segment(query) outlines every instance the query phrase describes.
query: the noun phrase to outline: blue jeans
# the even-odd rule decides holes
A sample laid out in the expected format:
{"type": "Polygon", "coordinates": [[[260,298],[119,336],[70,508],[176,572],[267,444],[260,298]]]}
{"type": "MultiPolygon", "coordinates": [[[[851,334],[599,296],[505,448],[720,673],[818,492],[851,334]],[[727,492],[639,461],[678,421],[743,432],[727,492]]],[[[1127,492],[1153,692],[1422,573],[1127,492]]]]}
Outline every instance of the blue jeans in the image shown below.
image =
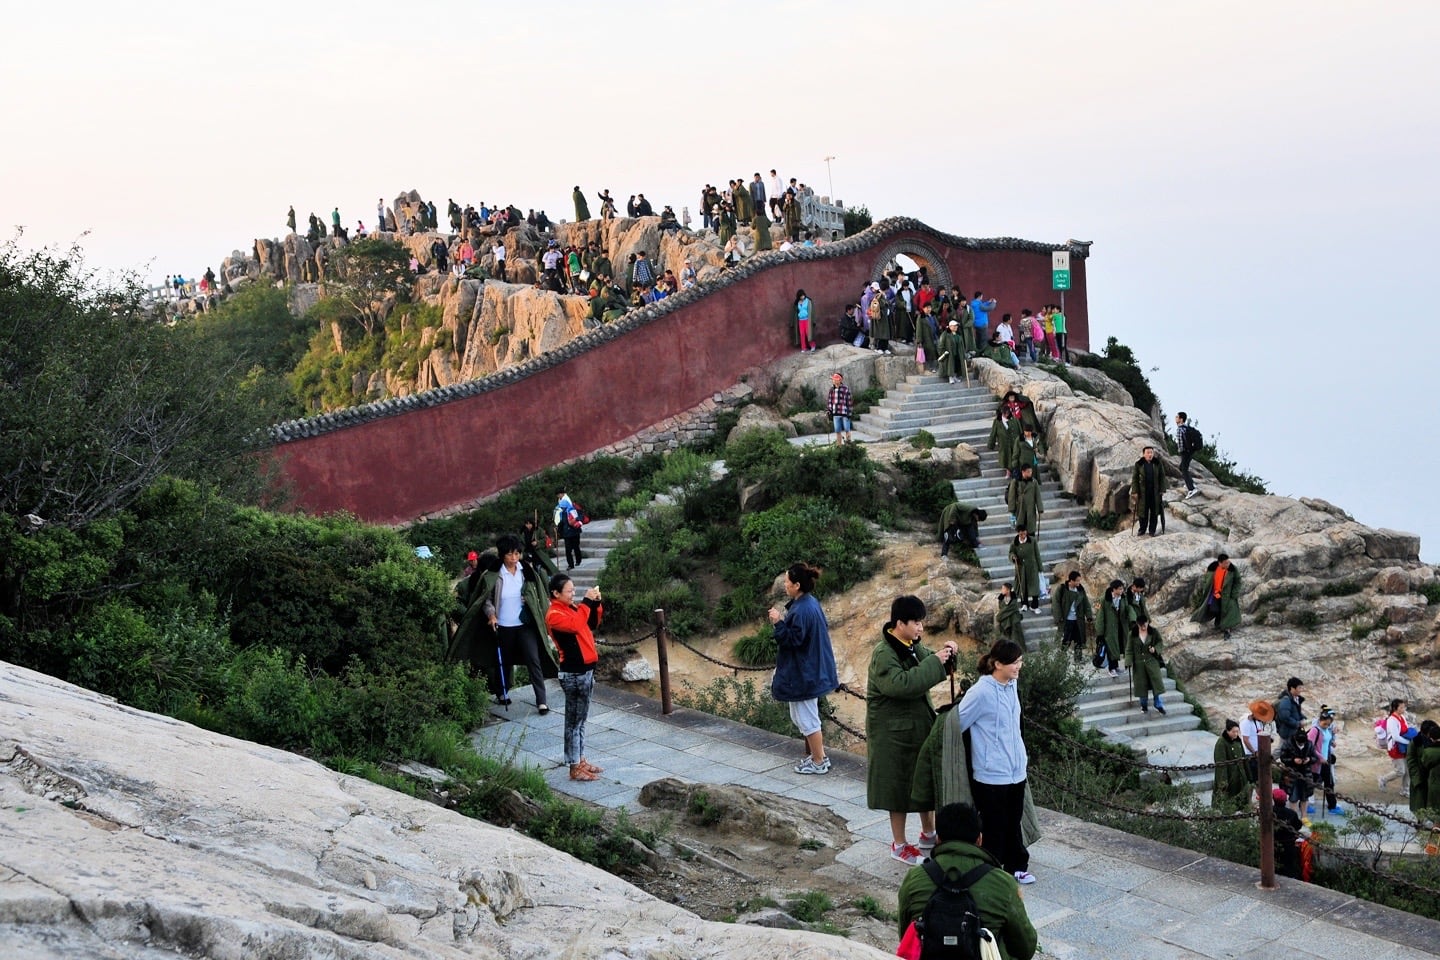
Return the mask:
{"type": "Polygon", "coordinates": [[[583,758],[585,728],[594,682],[593,670],[582,673],[559,673],[558,679],[565,696],[564,739],[565,762],[573,767],[583,758]]]}
{"type": "Polygon", "coordinates": [[[850,433],[852,428],[851,418],[847,416],[836,415],[832,417],[833,424],[835,433],[850,433]]]}

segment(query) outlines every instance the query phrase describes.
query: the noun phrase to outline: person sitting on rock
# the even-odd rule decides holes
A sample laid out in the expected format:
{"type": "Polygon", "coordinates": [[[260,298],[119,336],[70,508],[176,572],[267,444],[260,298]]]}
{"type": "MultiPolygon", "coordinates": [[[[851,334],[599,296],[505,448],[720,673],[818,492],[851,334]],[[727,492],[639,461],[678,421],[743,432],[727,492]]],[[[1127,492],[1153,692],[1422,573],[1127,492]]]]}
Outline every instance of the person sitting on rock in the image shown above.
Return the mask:
{"type": "Polygon", "coordinates": [[[1126,653],[1126,664],[1131,672],[1133,694],[1139,701],[1142,714],[1149,714],[1149,697],[1152,692],[1156,709],[1162,716],[1167,713],[1162,698],[1164,687],[1162,672],[1164,666],[1163,653],[1163,641],[1158,628],[1152,627],[1148,618],[1142,616],[1136,623],[1130,635],[1126,653]]]}
{"type": "Polygon", "coordinates": [[[1002,366],[1012,369],[1018,369],[1018,360],[1010,348],[999,339],[999,334],[995,333],[990,339],[984,352],[983,356],[1002,366]]]}
{"type": "Polygon", "coordinates": [[[1234,628],[1239,625],[1241,616],[1238,598],[1240,590],[1240,576],[1227,554],[1222,553],[1207,566],[1202,582],[1203,599],[1201,605],[1192,616],[1192,621],[1202,624],[1213,620],[1215,630],[1224,632],[1225,639],[1230,639],[1234,628]]]}

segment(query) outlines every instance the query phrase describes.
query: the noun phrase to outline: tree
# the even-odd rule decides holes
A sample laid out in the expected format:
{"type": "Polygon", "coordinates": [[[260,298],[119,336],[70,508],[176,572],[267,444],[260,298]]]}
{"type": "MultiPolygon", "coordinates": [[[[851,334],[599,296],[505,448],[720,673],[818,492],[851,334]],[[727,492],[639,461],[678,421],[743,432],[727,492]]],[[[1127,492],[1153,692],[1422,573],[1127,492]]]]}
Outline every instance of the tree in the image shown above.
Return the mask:
{"type": "Polygon", "coordinates": [[[392,293],[403,296],[408,290],[409,274],[409,254],[405,247],[392,240],[372,237],[353,241],[335,254],[340,281],[326,285],[329,293],[348,307],[367,335],[372,335],[382,326],[386,311],[385,302],[392,293]]]}
{"type": "Polygon", "coordinates": [[[845,236],[851,236],[871,226],[873,222],[871,214],[865,205],[854,207],[846,207],[844,213],[844,228],[845,236]]]}
{"type": "Polygon", "coordinates": [[[306,352],[314,326],[306,317],[297,316],[291,312],[286,291],[269,284],[249,284],[208,312],[197,314],[192,322],[198,334],[218,356],[226,359],[245,373],[253,399],[264,407],[268,420],[275,422],[304,414],[304,409],[291,394],[289,376],[306,352]]]}
{"type": "Polygon", "coordinates": [[[241,456],[264,423],[263,412],[243,383],[237,364],[208,347],[190,324],[170,329],[152,318],[140,304],[141,290],[132,277],[115,285],[101,285],[84,268],[79,251],[24,253],[13,240],[0,248],[0,513],[17,518],[29,515],[75,530],[124,507],[164,473],[213,484],[240,496],[255,493],[258,479],[254,458],[241,456]]]}

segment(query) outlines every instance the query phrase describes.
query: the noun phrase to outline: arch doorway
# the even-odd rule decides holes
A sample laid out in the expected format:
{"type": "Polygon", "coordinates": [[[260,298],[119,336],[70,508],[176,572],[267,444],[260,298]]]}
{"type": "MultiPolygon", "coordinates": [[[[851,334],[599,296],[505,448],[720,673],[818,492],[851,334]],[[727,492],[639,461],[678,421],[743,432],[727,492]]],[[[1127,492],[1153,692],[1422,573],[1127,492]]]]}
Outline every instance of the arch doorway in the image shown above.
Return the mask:
{"type": "Polygon", "coordinates": [[[906,239],[887,245],[880,253],[872,270],[871,281],[879,281],[889,272],[898,268],[906,273],[921,272],[935,290],[948,290],[954,285],[950,272],[943,258],[934,250],[921,241],[906,239]]]}

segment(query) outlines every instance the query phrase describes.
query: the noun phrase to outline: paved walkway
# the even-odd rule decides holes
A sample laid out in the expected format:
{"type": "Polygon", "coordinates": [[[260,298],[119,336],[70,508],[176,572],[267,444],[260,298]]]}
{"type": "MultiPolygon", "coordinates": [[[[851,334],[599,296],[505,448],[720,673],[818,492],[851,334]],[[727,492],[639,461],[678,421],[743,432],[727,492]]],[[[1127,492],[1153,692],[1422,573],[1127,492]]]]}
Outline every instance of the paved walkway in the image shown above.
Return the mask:
{"type": "MultiPolygon", "coordinates": [[[[1040,811],[1045,838],[1031,848],[1032,868],[1039,880],[1023,892],[1044,955],[1069,960],[1169,960],[1183,958],[1252,958],[1256,960],[1403,960],[1440,956],[1440,924],[1320,888],[1281,878],[1279,891],[1258,891],[1258,871],[1051,812],[1040,811]]],[[[513,706],[492,711],[504,720],[474,733],[476,744],[514,754],[516,761],[536,765],[557,791],[612,808],[640,809],[638,794],[644,784],[662,777],[740,785],[822,805],[846,820],[855,842],[826,869],[851,878],[856,871],[876,879],[874,890],[891,905],[906,868],[888,857],[888,814],[864,807],[865,758],[834,751],[832,773],[821,777],[796,775],[791,768],[803,749],[801,742],[679,707],[671,717],[660,716],[658,702],[597,685],[587,726],[587,756],[606,770],[599,781],[572,783],[562,762],[563,696],[552,683],[550,716],[537,716],[525,690],[517,692],[513,706]]]]}

